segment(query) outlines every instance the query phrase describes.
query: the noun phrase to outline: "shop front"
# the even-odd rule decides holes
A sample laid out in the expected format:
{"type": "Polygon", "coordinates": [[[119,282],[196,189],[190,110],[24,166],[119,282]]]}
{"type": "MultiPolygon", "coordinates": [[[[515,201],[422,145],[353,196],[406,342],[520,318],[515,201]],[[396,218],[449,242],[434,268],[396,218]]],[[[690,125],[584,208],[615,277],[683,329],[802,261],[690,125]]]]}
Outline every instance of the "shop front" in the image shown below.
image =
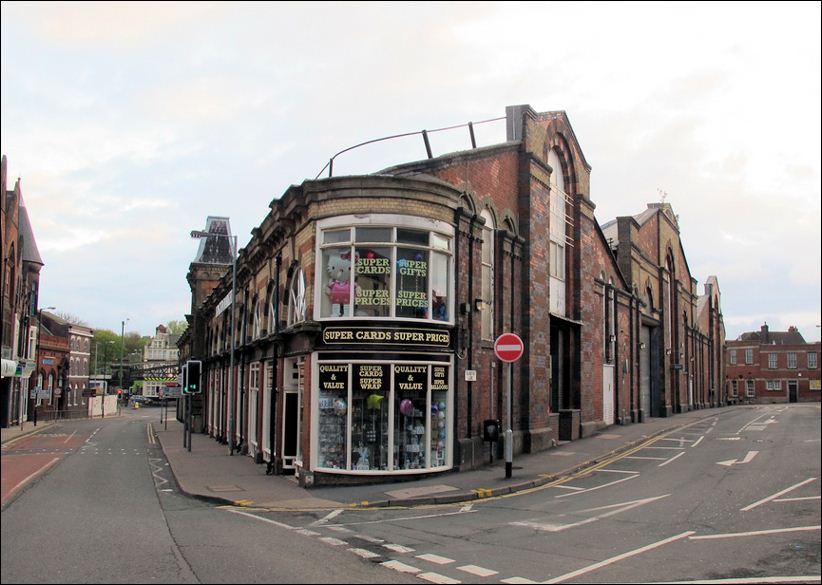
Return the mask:
{"type": "Polygon", "coordinates": [[[453,419],[453,367],[450,329],[394,328],[352,325],[347,327],[329,326],[322,331],[322,343],[318,344],[312,377],[315,382],[312,394],[311,467],[314,471],[314,481],[320,483],[329,475],[348,476],[416,475],[447,470],[452,467],[453,419]]]}

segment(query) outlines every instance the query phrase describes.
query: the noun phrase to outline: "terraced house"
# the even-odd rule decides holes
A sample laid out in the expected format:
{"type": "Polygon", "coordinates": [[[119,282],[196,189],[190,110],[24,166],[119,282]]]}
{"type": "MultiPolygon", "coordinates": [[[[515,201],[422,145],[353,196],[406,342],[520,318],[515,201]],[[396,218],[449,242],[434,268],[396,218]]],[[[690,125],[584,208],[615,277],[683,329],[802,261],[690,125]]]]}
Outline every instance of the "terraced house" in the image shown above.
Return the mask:
{"type": "Polygon", "coordinates": [[[675,215],[668,204],[653,204],[638,215],[622,217],[603,227],[595,219],[588,164],[565,111],[538,113],[527,105],[506,108],[507,139],[504,143],[433,157],[364,175],[323,178],[292,186],[277,200],[236,257],[236,284],[232,286],[232,238],[227,218],[209,218],[203,242],[187,277],[193,293],[188,331],[180,337],[181,355],[203,360],[205,391],[194,404],[197,427],[278,472],[296,473],[304,485],[415,476],[478,466],[487,460],[489,446],[483,443],[483,423],[512,412],[515,452],[532,452],[611,426],[725,403],[722,351],[724,337],[718,280],[710,276],[702,296],[688,266],[675,215]],[[525,353],[514,369],[510,404],[505,404],[503,371],[492,345],[502,332],[515,332],[525,341],[525,353]]]}

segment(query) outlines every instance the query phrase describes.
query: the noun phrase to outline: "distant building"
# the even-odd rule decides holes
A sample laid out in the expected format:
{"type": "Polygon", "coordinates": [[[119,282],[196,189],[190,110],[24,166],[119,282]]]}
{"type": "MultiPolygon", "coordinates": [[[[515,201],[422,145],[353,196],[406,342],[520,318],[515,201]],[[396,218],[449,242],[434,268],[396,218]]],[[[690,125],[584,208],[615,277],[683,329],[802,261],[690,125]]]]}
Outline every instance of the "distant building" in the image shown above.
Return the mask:
{"type": "Polygon", "coordinates": [[[88,411],[87,400],[83,395],[83,391],[89,387],[90,360],[91,356],[90,349],[94,332],[90,327],[69,321],[51,313],[43,312],[43,321],[54,336],[63,338],[68,340],[69,347],[68,364],[68,375],[61,396],[61,410],[68,411],[88,411]]]}
{"type": "Polygon", "coordinates": [[[177,381],[177,376],[171,374],[170,370],[177,371],[179,350],[176,345],[179,336],[169,334],[167,328],[163,325],[159,325],[155,331],[155,335],[143,351],[143,368],[145,372],[143,387],[143,395],[152,398],[160,397],[166,385],[177,381]]]}
{"type": "Polygon", "coordinates": [[[729,399],[734,402],[764,403],[820,401],[822,395],[819,359],[820,353],[820,342],[807,343],[796,327],[791,326],[786,332],[770,331],[766,322],[758,332],[747,332],[726,344],[726,385],[729,399]]]}
{"type": "Polygon", "coordinates": [[[0,327],[0,359],[0,426],[6,427],[28,419],[33,411],[28,407],[35,402],[29,396],[29,389],[34,387],[37,378],[32,376],[36,370],[38,320],[39,276],[43,264],[24,203],[19,178],[15,183],[13,190],[7,190],[7,158],[2,156],[0,169],[0,229],[2,257],[0,263],[0,313],[2,320],[0,327]]]}

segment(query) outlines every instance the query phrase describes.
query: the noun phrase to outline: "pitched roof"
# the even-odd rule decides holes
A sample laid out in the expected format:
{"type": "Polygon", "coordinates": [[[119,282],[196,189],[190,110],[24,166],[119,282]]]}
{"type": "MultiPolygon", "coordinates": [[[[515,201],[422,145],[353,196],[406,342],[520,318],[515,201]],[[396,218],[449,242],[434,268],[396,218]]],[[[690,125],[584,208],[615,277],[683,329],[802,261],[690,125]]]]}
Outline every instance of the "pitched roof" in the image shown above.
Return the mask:
{"type": "Polygon", "coordinates": [[[38,264],[42,266],[44,263],[38,249],[27,211],[25,207],[21,204],[19,210],[19,231],[23,241],[22,254],[22,261],[38,264]]]}

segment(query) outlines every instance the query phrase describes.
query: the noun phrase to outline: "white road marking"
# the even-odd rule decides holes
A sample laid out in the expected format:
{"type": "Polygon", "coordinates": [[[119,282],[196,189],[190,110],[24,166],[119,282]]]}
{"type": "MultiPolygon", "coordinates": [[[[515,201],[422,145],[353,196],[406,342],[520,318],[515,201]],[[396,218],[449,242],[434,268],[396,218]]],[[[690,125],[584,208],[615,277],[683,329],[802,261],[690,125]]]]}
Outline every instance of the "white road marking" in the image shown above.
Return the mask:
{"type": "Polygon", "coordinates": [[[406,553],[415,552],[415,549],[395,544],[382,544],[383,547],[398,553],[406,553]]]}
{"type": "Polygon", "coordinates": [[[815,480],[817,478],[810,478],[783,490],[743,508],[739,511],[748,511],[768,502],[775,499],[800,487],[815,480]]]}
{"type": "Polygon", "coordinates": [[[542,582],[547,584],[556,583],[560,583],[591,572],[603,567],[643,553],[690,536],[695,533],[693,531],[688,531],[683,533],[626,553],[621,554],[572,572],[561,575],[553,579],[542,582]]]}
{"type": "Polygon", "coordinates": [[[343,512],[343,509],[336,509],[331,512],[321,519],[316,521],[311,524],[312,526],[316,526],[324,524],[328,522],[343,512]]]}
{"type": "Polygon", "coordinates": [[[414,567],[401,562],[394,560],[381,563],[381,565],[387,568],[403,573],[408,573],[415,574],[420,572],[420,570],[414,567]]]}
{"type": "Polygon", "coordinates": [[[437,564],[442,565],[449,564],[455,562],[455,560],[434,554],[424,554],[422,555],[417,555],[416,558],[437,564]]]}
{"type": "Polygon", "coordinates": [[[580,491],[586,489],[584,488],[577,487],[571,486],[561,485],[557,485],[555,486],[551,486],[558,489],[563,489],[575,491],[580,491]]]}
{"type": "Polygon", "coordinates": [[[610,511],[581,521],[569,524],[559,524],[541,523],[529,521],[512,522],[508,525],[520,526],[531,528],[546,532],[558,532],[592,523],[597,521],[635,508],[670,496],[670,494],[666,494],[661,496],[636,500],[577,511],[573,514],[579,514],[604,510],[610,510],[610,511]]]}
{"type": "Polygon", "coordinates": [[[735,436],[737,437],[721,437],[717,438],[717,440],[728,441],[736,441],[741,440],[741,437],[735,436]]]}
{"type": "Polygon", "coordinates": [[[77,432],[78,431],[74,431],[71,435],[69,435],[67,439],[64,442],[64,444],[69,442],[69,441],[77,432]]]}
{"type": "Polygon", "coordinates": [[[732,533],[698,536],[693,536],[689,537],[689,540],[707,540],[733,538],[742,537],[766,535],[772,534],[797,532],[818,531],[822,529],[822,525],[815,525],[817,526],[796,527],[792,528],[780,529],[732,533]]]}
{"type": "Polygon", "coordinates": [[[563,498],[597,490],[601,489],[627,481],[631,480],[637,477],[637,475],[633,475],[627,477],[610,482],[602,485],[576,492],[555,496],[555,498],[563,498]]]}
{"type": "Polygon", "coordinates": [[[640,473],[635,471],[621,470],[604,469],[601,469],[596,471],[603,472],[613,473],[626,474],[637,475],[640,473]]]}
{"type": "Polygon", "coordinates": [[[323,542],[332,546],[337,546],[348,545],[348,543],[342,540],[332,537],[322,537],[318,539],[323,542]]]}
{"type": "Polygon", "coordinates": [[[775,502],[793,502],[802,501],[815,500],[819,500],[822,498],[819,496],[811,496],[807,497],[785,498],[772,500],[775,502]]]}
{"type": "Polygon", "coordinates": [[[401,521],[423,519],[443,517],[477,512],[476,510],[468,509],[466,510],[464,506],[459,511],[447,513],[426,515],[406,517],[396,518],[388,518],[383,520],[379,520],[355,522],[351,522],[336,524],[336,526],[346,526],[397,522],[401,521]]]}
{"type": "Polygon", "coordinates": [[[660,440],[667,441],[680,442],[680,443],[684,442],[688,442],[690,443],[694,441],[692,440],[681,438],[663,438],[660,440]]]}
{"type": "Polygon", "coordinates": [[[9,492],[9,497],[15,493],[16,491],[30,480],[44,472],[49,468],[60,460],[60,458],[54,458],[42,467],[31,474],[22,480],[12,488],[9,492]]]}
{"type": "Polygon", "coordinates": [[[717,462],[717,464],[730,467],[731,466],[739,464],[744,464],[749,463],[755,458],[759,451],[749,451],[746,455],[742,460],[729,460],[717,462]]]}
{"type": "Polygon", "coordinates": [[[646,449],[667,450],[681,450],[684,448],[682,447],[676,447],[656,446],[651,446],[643,448],[646,449]]]}
{"type": "Polygon", "coordinates": [[[307,536],[318,536],[321,534],[318,532],[313,531],[306,529],[297,529],[296,532],[302,535],[307,536]]]}
{"type": "Polygon", "coordinates": [[[459,584],[462,582],[460,581],[437,573],[429,572],[417,574],[417,577],[430,582],[440,584],[459,584]]]}
{"type": "Polygon", "coordinates": [[[495,571],[474,565],[465,565],[463,566],[457,567],[457,569],[476,576],[483,577],[487,577],[493,575],[498,574],[498,571],[495,571]]]}
{"type": "Polygon", "coordinates": [[[244,516],[260,521],[264,522],[283,528],[290,530],[295,530],[298,528],[277,521],[266,518],[263,518],[259,516],[238,510],[231,509],[227,509],[227,511],[236,514],[244,516]]]}
{"type": "Polygon", "coordinates": [[[767,413],[759,416],[754,419],[739,429],[736,434],[738,435],[739,434],[746,430],[747,427],[754,424],[755,423],[760,419],[770,415],[767,413]]]}
{"type": "Polygon", "coordinates": [[[536,584],[537,582],[525,578],[519,577],[512,577],[510,578],[502,579],[501,582],[511,585],[527,585],[536,584]]]}
{"type": "Polygon", "coordinates": [[[691,446],[692,448],[695,447],[701,443],[704,438],[704,436],[702,436],[692,445],[691,446]]]}
{"type": "Polygon", "coordinates": [[[671,458],[664,462],[658,465],[658,467],[662,467],[667,465],[685,454],[684,450],[683,452],[680,453],[671,458]]]}
{"type": "Polygon", "coordinates": [[[362,558],[367,559],[377,558],[382,555],[369,551],[365,549],[355,548],[350,548],[349,551],[353,553],[362,558]]]}
{"type": "Polygon", "coordinates": [[[666,459],[667,458],[661,457],[657,457],[635,456],[627,456],[623,458],[625,459],[644,460],[648,460],[665,461],[666,459]]]}

